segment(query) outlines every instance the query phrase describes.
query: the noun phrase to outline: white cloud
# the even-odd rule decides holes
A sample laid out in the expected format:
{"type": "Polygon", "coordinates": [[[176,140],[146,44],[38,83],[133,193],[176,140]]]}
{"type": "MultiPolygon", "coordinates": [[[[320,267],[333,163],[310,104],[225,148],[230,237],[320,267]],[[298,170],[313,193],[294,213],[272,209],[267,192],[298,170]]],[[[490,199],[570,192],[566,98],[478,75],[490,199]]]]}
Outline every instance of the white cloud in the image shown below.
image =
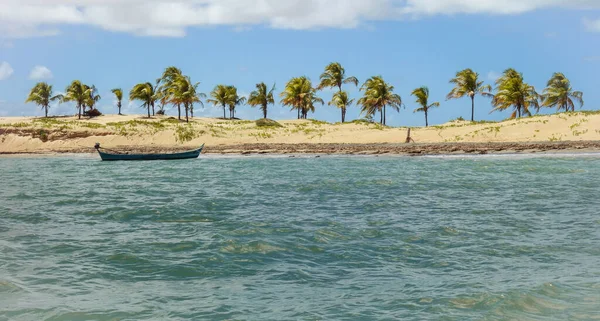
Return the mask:
{"type": "Polygon", "coordinates": [[[25,37],[57,35],[64,24],[89,25],[113,32],[122,32],[145,36],[160,36],[183,37],[189,27],[214,26],[230,26],[235,30],[241,31],[256,25],[265,25],[273,28],[286,29],[351,28],[368,25],[369,21],[402,19],[436,15],[469,14],[517,14],[547,8],[580,9],[600,9],[600,1],[596,0],[392,0],[181,0],[177,1],[159,0],[2,0],[0,4],[0,36],[21,38],[25,37]]]}
{"type": "Polygon", "coordinates": [[[600,32],[600,19],[594,20],[593,20],[585,18],[583,20],[584,25],[588,31],[596,32],[600,32]]]}
{"type": "Polygon", "coordinates": [[[489,71],[487,75],[488,80],[493,81],[495,81],[502,75],[497,72],[493,71],[489,71]]]}
{"type": "Polygon", "coordinates": [[[14,71],[10,64],[7,62],[1,62],[0,65],[0,80],[3,80],[8,78],[12,75],[14,71]]]}
{"type": "Polygon", "coordinates": [[[53,78],[53,74],[52,74],[51,70],[44,66],[35,66],[30,73],[29,78],[35,80],[49,79],[53,78]]]}

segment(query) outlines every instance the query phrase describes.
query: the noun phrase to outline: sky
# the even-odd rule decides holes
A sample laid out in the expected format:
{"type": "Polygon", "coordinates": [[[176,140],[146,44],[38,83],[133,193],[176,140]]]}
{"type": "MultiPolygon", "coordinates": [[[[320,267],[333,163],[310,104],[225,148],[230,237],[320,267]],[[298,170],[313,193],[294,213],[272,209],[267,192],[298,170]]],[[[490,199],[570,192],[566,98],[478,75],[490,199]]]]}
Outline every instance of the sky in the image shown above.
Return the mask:
{"type": "MultiPolygon", "coordinates": [[[[110,90],[119,86],[126,94],[137,83],[155,81],[167,66],[177,66],[195,82],[201,82],[199,90],[207,94],[218,84],[235,85],[242,94],[249,94],[259,82],[276,85],[278,95],[291,77],[308,76],[316,86],[325,66],[331,62],[341,62],[349,76],[356,76],[361,83],[372,76],[381,75],[402,97],[405,107],[398,112],[388,110],[388,126],[422,126],[425,122],[423,114],[413,112],[417,107],[411,90],[425,85],[429,87],[431,102],[440,101],[441,106],[430,112],[429,124],[440,124],[459,117],[470,118],[471,107],[469,99],[446,101],[445,97],[452,88],[448,81],[461,69],[470,68],[479,73],[481,79],[490,85],[506,68],[516,68],[540,93],[554,72],[563,72],[571,81],[573,88],[584,92],[585,110],[600,109],[600,92],[597,87],[600,70],[600,0],[227,0],[0,0],[0,116],[44,115],[38,106],[24,103],[27,95],[36,82],[43,81],[53,85],[55,93],[60,93],[74,79],[98,87],[102,98],[98,106],[103,113],[116,113],[115,100],[110,90]]],[[[490,99],[477,97],[475,120],[501,120],[510,117],[510,111],[491,113],[490,99]]],[[[340,121],[340,110],[326,104],[308,117],[333,122],[340,121]]],[[[295,119],[296,113],[278,103],[269,109],[269,119],[295,119]]],[[[207,105],[195,107],[195,116],[214,117],[222,115],[222,108],[207,105]]],[[[246,119],[262,118],[261,110],[240,105],[235,116],[246,119]]],[[[51,105],[50,115],[74,114],[76,110],[71,103],[59,104],[51,105]]],[[[123,113],[142,114],[141,103],[124,100],[123,113]]],[[[359,107],[351,106],[346,119],[362,118],[359,107]]],[[[354,98],[360,98],[361,92],[351,84],[344,87],[354,98]]],[[[333,90],[318,93],[326,102],[330,100],[333,90]]],[[[167,106],[167,115],[177,115],[176,110],[167,106]]]]}

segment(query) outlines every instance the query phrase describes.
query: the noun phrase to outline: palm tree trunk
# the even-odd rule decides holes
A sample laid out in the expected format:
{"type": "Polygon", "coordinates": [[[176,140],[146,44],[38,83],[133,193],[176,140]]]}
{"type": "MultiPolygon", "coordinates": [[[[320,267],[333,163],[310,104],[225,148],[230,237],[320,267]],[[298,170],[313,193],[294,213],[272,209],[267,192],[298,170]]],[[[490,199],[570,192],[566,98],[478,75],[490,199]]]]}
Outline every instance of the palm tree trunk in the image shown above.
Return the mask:
{"type": "Polygon", "coordinates": [[[426,123],[426,127],[428,127],[428,113],[426,109],[425,112],[425,117],[426,123]]]}
{"type": "Polygon", "coordinates": [[[345,112],[344,108],[341,108],[341,122],[344,123],[344,116],[345,112]]]}
{"type": "Polygon", "coordinates": [[[300,119],[300,109],[298,108],[297,110],[298,114],[297,119],[300,119]]]}
{"type": "Polygon", "coordinates": [[[267,105],[263,105],[263,114],[265,120],[267,117],[267,105]]]}
{"type": "Polygon", "coordinates": [[[147,104],[147,106],[148,118],[150,118],[151,117],[150,112],[150,104],[147,104]]]}
{"type": "Polygon", "coordinates": [[[153,101],[151,105],[152,105],[152,116],[155,116],[155,112],[154,103],[153,101]]]}
{"type": "Polygon", "coordinates": [[[81,119],[81,112],[82,114],[81,109],[81,105],[78,105],[79,116],[78,119],[81,119]]]}
{"type": "Polygon", "coordinates": [[[383,124],[383,109],[380,109],[380,124],[383,124]]]}
{"type": "Polygon", "coordinates": [[[472,101],[472,115],[471,120],[473,123],[474,119],[474,96],[471,97],[472,101]]]}
{"type": "Polygon", "coordinates": [[[188,113],[189,107],[186,103],[185,107],[186,117],[186,122],[190,123],[189,122],[188,113]]]}
{"type": "Polygon", "coordinates": [[[223,105],[224,115],[223,119],[227,119],[226,116],[226,107],[224,103],[223,105]]]}
{"type": "Polygon", "coordinates": [[[180,104],[177,104],[178,112],[178,119],[181,120],[181,113],[180,104]]]}
{"type": "Polygon", "coordinates": [[[49,117],[48,116],[48,106],[44,106],[45,114],[45,118],[49,117]]]}
{"type": "Polygon", "coordinates": [[[383,124],[385,127],[386,123],[386,105],[384,105],[383,108],[383,124]]]}

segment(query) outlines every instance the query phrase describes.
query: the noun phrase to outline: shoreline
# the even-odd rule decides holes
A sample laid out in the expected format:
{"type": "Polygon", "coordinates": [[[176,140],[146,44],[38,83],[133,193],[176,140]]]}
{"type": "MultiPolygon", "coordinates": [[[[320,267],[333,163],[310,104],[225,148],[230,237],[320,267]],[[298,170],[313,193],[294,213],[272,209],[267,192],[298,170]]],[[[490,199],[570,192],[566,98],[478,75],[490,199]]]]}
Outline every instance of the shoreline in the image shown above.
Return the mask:
{"type": "MultiPolygon", "coordinates": [[[[600,153],[600,141],[562,141],[560,142],[499,142],[477,143],[423,143],[419,144],[381,143],[354,144],[332,143],[302,143],[296,144],[262,143],[222,145],[206,145],[203,154],[214,155],[390,155],[413,156],[458,155],[514,154],[533,154],[548,153],[555,154],[600,153]]],[[[94,147],[82,147],[47,149],[31,151],[0,151],[0,156],[79,154],[96,154],[94,147]]],[[[185,147],[157,146],[144,146],[123,145],[110,148],[134,153],[163,153],[178,152],[189,149],[185,147]]]]}

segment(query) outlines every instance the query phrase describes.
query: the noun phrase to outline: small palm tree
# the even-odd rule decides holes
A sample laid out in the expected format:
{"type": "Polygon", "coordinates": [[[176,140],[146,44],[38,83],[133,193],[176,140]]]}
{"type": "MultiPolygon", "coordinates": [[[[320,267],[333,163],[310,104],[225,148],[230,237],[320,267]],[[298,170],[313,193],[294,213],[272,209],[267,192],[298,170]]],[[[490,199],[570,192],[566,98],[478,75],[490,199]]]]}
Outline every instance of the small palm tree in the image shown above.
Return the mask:
{"type": "Polygon", "coordinates": [[[360,90],[364,92],[363,97],[358,100],[358,104],[362,106],[361,113],[365,113],[367,117],[372,117],[376,112],[380,112],[381,118],[380,123],[386,126],[386,107],[389,106],[398,112],[403,103],[400,95],[393,93],[394,87],[385,82],[381,76],[376,76],[368,79],[362,86],[360,90]]]}
{"type": "Polygon", "coordinates": [[[234,119],[235,117],[235,110],[237,106],[245,104],[246,100],[246,98],[238,95],[237,87],[233,86],[227,86],[227,103],[229,107],[230,113],[230,119],[234,119]]]}
{"type": "Polygon", "coordinates": [[[80,80],[75,80],[65,89],[65,93],[61,101],[66,102],[71,102],[69,101],[75,102],[79,114],[78,118],[81,119],[82,110],[86,105],[90,99],[91,93],[90,87],[84,84],[80,80]]]}
{"type": "Polygon", "coordinates": [[[211,103],[215,106],[219,105],[222,106],[224,114],[223,119],[226,119],[226,107],[227,107],[229,103],[229,99],[228,86],[224,85],[217,85],[210,93],[210,97],[213,97],[210,99],[205,100],[209,103],[211,103]]]}
{"type": "Polygon", "coordinates": [[[198,82],[194,84],[189,76],[180,76],[174,83],[176,89],[173,94],[174,100],[176,103],[183,104],[185,109],[186,115],[186,122],[189,122],[189,117],[188,112],[192,113],[193,118],[193,107],[194,103],[198,103],[204,106],[201,100],[205,95],[201,93],[198,93],[197,88],[200,83],[198,82]]]}
{"type": "Polygon", "coordinates": [[[584,104],[582,91],[573,91],[568,78],[567,79],[563,73],[554,73],[551,79],[548,81],[547,86],[544,90],[542,96],[542,107],[557,107],[558,110],[564,109],[566,111],[575,111],[574,99],[582,107],[584,104]]]}
{"type": "Polygon", "coordinates": [[[431,104],[428,103],[429,98],[429,90],[427,86],[423,86],[416,89],[410,94],[416,97],[416,103],[421,106],[413,112],[424,112],[425,115],[426,127],[428,127],[428,112],[430,108],[439,107],[441,103],[435,102],[431,104]]]}
{"type": "Polygon", "coordinates": [[[115,95],[116,100],[117,98],[118,115],[122,115],[121,112],[122,103],[123,93],[121,88],[115,88],[110,91],[115,95]]]}
{"type": "Polygon", "coordinates": [[[355,99],[349,99],[348,93],[344,91],[340,91],[342,92],[337,92],[333,95],[332,99],[328,104],[328,105],[338,107],[341,111],[341,122],[344,123],[345,121],[346,112],[348,107],[353,104],[354,100],[355,99]]]}
{"type": "Polygon", "coordinates": [[[288,83],[287,82],[285,89],[280,95],[282,98],[281,103],[285,106],[289,106],[298,111],[298,119],[306,119],[309,112],[314,112],[316,103],[324,104],[323,100],[316,96],[316,89],[312,87],[312,82],[306,76],[292,78],[288,83]]]}
{"type": "Polygon", "coordinates": [[[141,107],[147,108],[148,118],[151,118],[150,111],[151,107],[153,108],[154,104],[158,97],[157,93],[155,91],[155,87],[151,83],[147,82],[147,83],[136,84],[130,92],[129,100],[133,101],[136,100],[143,101],[141,107]]]}
{"type": "Polygon", "coordinates": [[[447,96],[447,100],[462,98],[466,96],[470,97],[472,102],[472,114],[471,121],[474,121],[474,111],[475,105],[474,100],[476,95],[480,95],[486,97],[494,97],[491,93],[492,89],[490,85],[484,85],[484,82],[479,80],[479,74],[470,69],[464,69],[466,70],[459,71],[454,78],[449,81],[455,86],[447,96]]]}
{"type": "Polygon", "coordinates": [[[535,108],[539,111],[539,94],[536,92],[534,87],[524,82],[522,74],[513,69],[507,69],[503,74],[496,82],[497,88],[497,92],[492,101],[494,108],[491,112],[505,110],[511,107],[514,109],[511,118],[521,117],[523,115],[531,116],[530,108],[535,108]]]}
{"type": "Polygon", "coordinates": [[[86,86],[88,89],[89,96],[87,98],[84,107],[87,106],[90,110],[90,111],[94,109],[96,104],[101,98],[101,97],[98,93],[97,89],[93,84],[90,88],[90,86],[86,86]]]}
{"type": "Polygon", "coordinates": [[[53,91],[52,86],[44,82],[39,82],[32,88],[25,102],[26,103],[32,102],[40,106],[45,112],[45,117],[48,117],[48,110],[50,102],[53,101],[62,99],[64,97],[61,95],[53,95],[53,91]]]}
{"type": "Polygon", "coordinates": [[[263,113],[263,118],[267,119],[267,109],[269,104],[275,104],[274,97],[275,85],[269,90],[266,84],[263,82],[256,85],[256,90],[251,93],[248,99],[248,104],[253,107],[260,106],[263,113]]]}

